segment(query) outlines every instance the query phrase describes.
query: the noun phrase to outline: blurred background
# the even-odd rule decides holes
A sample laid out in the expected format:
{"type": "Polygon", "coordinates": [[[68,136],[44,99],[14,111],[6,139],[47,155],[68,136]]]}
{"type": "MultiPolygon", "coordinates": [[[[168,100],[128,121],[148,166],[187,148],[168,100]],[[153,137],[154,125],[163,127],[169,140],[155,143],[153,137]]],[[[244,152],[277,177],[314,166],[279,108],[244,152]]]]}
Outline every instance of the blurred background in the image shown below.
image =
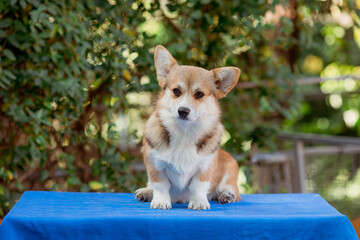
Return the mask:
{"type": "Polygon", "coordinates": [[[206,0],[156,1],[151,0],[123,1],[78,0],[70,1],[10,0],[0,2],[0,218],[6,214],[25,190],[129,192],[146,185],[146,175],[140,152],[145,122],[152,111],[158,89],[153,60],[154,46],[163,44],[181,64],[201,66],[208,69],[230,65],[239,67],[242,71],[239,83],[221,103],[226,131],[221,146],[234,155],[240,165],[239,186],[242,193],[317,192],[340,211],[352,219],[360,216],[360,128],[359,120],[360,96],[360,1],[335,0],[297,1],[277,1],[273,0],[239,1],[206,0]]]}

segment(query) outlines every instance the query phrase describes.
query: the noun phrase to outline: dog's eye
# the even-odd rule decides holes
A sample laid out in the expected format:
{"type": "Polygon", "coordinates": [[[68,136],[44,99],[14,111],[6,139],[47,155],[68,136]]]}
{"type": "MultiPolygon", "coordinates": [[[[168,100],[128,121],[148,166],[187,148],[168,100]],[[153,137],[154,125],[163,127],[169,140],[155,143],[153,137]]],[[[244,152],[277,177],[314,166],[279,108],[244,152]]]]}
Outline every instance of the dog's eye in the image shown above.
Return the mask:
{"type": "Polygon", "coordinates": [[[195,98],[198,99],[202,98],[204,95],[204,93],[200,91],[199,91],[195,93],[195,98]]]}
{"type": "Polygon", "coordinates": [[[179,97],[181,94],[181,92],[179,88],[174,88],[173,90],[173,94],[177,97],[179,97]]]}

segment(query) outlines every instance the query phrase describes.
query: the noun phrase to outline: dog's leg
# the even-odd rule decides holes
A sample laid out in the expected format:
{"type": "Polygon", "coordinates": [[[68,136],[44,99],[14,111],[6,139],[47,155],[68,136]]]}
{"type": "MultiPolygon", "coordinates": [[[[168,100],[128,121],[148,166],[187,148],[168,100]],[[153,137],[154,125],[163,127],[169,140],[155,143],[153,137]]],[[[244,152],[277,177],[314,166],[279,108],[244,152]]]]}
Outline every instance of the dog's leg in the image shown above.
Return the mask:
{"type": "Polygon", "coordinates": [[[153,198],[151,202],[151,208],[156,209],[171,209],[171,199],[169,191],[171,186],[171,184],[167,176],[162,172],[160,172],[158,178],[159,176],[159,181],[156,182],[154,181],[151,182],[152,187],[153,191],[153,198]]]}
{"type": "Polygon", "coordinates": [[[200,181],[196,175],[192,180],[189,186],[190,195],[190,199],[188,207],[190,209],[199,210],[210,209],[210,204],[207,198],[207,196],[210,186],[210,181],[200,181]]]}
{"type": "Polygon", "coordinates": [[[154,160],[150,162],[148,154],[144,153],[144,162],[146,166],[148,176],[150,184],[151,184],[152,192],[152,198],[151,202],[150,207],[154,209],[170,209],[171,207],[171,199],[169,191],[170,191],[171,185],[171,184],[167,176],[164,171],[164,168],[156,168],[153,163],[156,159],[152,159],[154,160]]]}
{"type": "MultiPolygon", "coordinates": [[[[217,188],[217,201],[221,204],[232,203],[240,200],[241,198],[238,191],[237,182],[238,169],[237,167],[227,168],[227,172],[223,177],[221,182],[217,188]]],[[[236,166],[238,165],[232,164],[236,166]]]]}
{"type": "Polygon", "coordinates": [[[135,192],[135,196],[139,201],[146,202],[150,202],[152,200],[153,196],[153,190],[151,185],[152,184],[148,182],[147,185],[147,187],[138,189],[135,192]]]}

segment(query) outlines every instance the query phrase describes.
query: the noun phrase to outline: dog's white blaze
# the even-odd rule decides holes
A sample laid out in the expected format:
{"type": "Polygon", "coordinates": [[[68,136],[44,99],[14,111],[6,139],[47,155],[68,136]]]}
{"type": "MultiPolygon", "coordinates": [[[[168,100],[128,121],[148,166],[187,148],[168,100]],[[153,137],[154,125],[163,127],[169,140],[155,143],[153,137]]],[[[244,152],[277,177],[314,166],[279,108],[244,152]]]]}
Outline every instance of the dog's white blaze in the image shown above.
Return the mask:
{"type": "MultiPolygon", "coordinates": [[[[180,107],[184,107],[190,109],[190,112],[188,116],[187,115],[188,120],[187,121],[195,121],[197,120],[199,116],[197,110],[196,112],[191,103],[189,100],[189,96],[191,98],[192,96],[187,93],[185,93],[185,94],[181,99],[181,100],[177,105],[176,103],[172,109],[174,118],[178,118],[178,110],[180,107]]],[[[183,120],[179,120],[180,122],[181,123],[186,124],[186,121],[183,120]]]]}

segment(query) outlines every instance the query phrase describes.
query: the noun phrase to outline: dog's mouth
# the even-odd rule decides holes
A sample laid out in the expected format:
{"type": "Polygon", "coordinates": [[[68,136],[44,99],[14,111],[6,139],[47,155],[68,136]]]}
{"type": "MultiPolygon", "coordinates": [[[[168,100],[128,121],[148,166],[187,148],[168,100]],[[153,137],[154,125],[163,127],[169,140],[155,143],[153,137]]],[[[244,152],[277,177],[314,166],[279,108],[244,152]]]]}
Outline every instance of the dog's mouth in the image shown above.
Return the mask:
{"type": "Polygon", "coordinates": [[[192,123],[196,123],[198,119],[199,118],[194,119],[188,118],[190,117],[185,117],[177,116],[177,120],[181,123],[188,123],[188,124],[192,123]]]}
{"type": "Polygon", "coordinates": [[[185,121],[189,121],[189,119],[188,118],[183,116],[179,116],[178,119],[185,121]]]}

